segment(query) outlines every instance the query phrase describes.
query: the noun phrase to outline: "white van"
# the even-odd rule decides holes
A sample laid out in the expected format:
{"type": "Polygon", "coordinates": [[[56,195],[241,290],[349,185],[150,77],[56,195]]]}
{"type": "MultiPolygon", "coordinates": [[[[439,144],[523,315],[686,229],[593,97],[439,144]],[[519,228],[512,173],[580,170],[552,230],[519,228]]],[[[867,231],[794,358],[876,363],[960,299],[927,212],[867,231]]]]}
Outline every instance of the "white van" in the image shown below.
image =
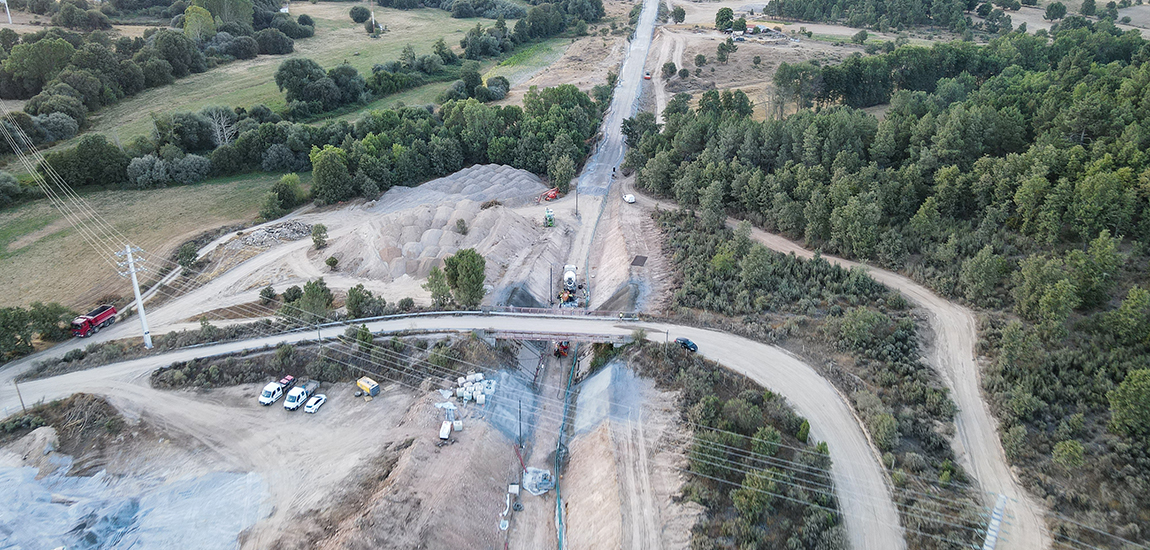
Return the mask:
{"type": "Polygon", "coordinates": [[[283,386],[275,381],[266,385],[262,391],[258,400],[261,405],[269,405],[277,401],[279,398],[283,396],[283,386]]]}

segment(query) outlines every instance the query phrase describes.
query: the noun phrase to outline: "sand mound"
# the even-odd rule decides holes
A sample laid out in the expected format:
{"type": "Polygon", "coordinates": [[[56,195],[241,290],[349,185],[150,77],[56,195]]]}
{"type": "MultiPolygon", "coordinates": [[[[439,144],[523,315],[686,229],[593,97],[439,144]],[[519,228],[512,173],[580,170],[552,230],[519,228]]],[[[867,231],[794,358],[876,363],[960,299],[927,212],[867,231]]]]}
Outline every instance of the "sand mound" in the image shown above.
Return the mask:
{"type": "Polygon", "coordinates": [[[329,245],[330,254],[340,259],[340,271],[346,274],[389,282],[406,275],[418,278],[426,277],[432,266],[441,265],[443,259],[464,248],[474,248],[488,260],[487,271],[489,279],[499,277],[502,265],[521,251],[528,248],[539,238],[542,228],[540,224],[504,207],[480,209],[480,203],[466,199],[453,204],[418,206],[379,217],[357,227],[349,234],[338,238],[329,245]],[[462,234],[457,227],[458,220],[463,220],[467,227],[467,235],[462,234]]]}
{"type": "Polygon", "coordinates": [[[325,252],[338,258],[341,272],[347,275],[389,282],[408,275],[414,278],[425,278],[432,267],[442,264],[442,260],[461,249],[474,248],[487,259],[487,279],[492,282],[502,278],[507,268],[524,251],[532,248],[544,235],[540,220],[529,219],[511,208],[532,203],[545,188],[538,177],[528,172],[499,165],[484,165],[472,167],[414,188],[394,188],[373,204],[365,208],[366,218],[350,232],[331,240],[325,252]],[[484,202],[498,200],[501,205],[482,208],[484,202]],[[461,219],[467,227],[465,233],[458,228],[461,219]]]}
{"type": "Polygon", "coordinates": [[[539,177],[529,172],[504,165],[489,164],[472,166],[452,174],[415,187],[394,187],[373,204],[369,203],[368,211],[374,213],[390,213],[422,205],[445,204],[466,200],[482,203],[489,200],[497,200],[505,205],[513,207],[527,204],[547,189],[539,177]]]}

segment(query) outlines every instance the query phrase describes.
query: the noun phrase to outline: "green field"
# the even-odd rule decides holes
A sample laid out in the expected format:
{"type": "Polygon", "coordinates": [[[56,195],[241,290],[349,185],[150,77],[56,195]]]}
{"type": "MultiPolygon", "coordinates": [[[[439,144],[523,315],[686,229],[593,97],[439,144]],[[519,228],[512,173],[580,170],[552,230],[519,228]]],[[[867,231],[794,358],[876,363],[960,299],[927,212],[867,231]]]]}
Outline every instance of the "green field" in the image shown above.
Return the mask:
{"type": "MultiPolygon", "coordinates": [[[[147,135],[151,130],[151,114],[178,111],[194,111],[208,105],[247,106],[263,103],[276,110],[284,106],[283,95],[274,84],[274,73],[283,61],[291,57],[308,57],[327,69],[346,60],[363,74],[370,74],[372,65],[397,58],[405,44],[412,44],[418,54],[428,54],[437,38],[444,37],[450,46],[456,46],[466,30],[481,20],[485,26],[491,24],[489,20],[453,19],[448,12],[436,9],[402,10],[374,7],[376,18],[391,30],[378,39],[372,39],[365,33],[362,25],[354,23],[347,14],[351,3],[318,3],[296,2],[291,4],[292,16],[308,14],[316,21],[316,36],[295,42],[295,53],[285,56],[260,56],[252,60],[235,62],[178,80],[172,85],[151,89],[92,115],[90,131],[117,136],[123,143],[135,135],[147,135]]],[[[410,104],[429,102],[423,98],[434,98],[447,84],[439,83],[410,92],[418,92],[403,99],[403,93],[379,100],[390,106],[398,99],[410,104]]]]}
{"type": "Polygon", "coordinates": [[[516,51],[513,55],[494,66],[483,75],[485,79],[497,76],[503,76],[509,80],[513,87],[529,79],[535,74],[556,62],[563,54],[571,42],[571,38],[557,37],[524,47],[516,51]]]}
{"type": "MultiPolygon", "coordinates": [[[[0,302],[3,306],[26,305],[34,301],[56,301],[69,305],[85,306],[100,296],[84,296],[87,290],[98,285],[123,286],[122,282],[108,263],[96,253],[47,200],[40,200],[0,212],[0,302]]],[[[154,258],[165,257],[182,242],[211,228],[252,220],[256,217],[262,197],[280,176],[274,174],[256,173],[207,181],[200,184],[151,190],[80,191],[83,197],[101,217],[123,233],[129,235],[154,258]]]]}

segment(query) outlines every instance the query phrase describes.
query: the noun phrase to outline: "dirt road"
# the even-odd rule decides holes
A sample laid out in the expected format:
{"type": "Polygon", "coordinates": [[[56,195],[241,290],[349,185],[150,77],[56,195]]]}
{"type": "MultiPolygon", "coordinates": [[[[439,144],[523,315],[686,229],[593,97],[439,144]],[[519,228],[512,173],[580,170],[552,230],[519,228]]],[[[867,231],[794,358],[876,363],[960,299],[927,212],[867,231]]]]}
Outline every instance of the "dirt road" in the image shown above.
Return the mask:
{"type": "MultiPolygon", "coordinates": [[[[416,329],[467,332],[477,329],[616,335],[630,335],[635,328],[643,328],[653,339],[685,336],[699,343],[699,353],[787,397],[800,415],[810,419],[812,437],[829,443],[834,479],[853,549],[899,549],[905,547],[899,520],[886,485],[883,470],[849,406],[833,386],[809,366],[778,348],[725,333],[683,326],[654,323],[619,324],[617,320],[580,317],[547,317],[505,314],[475,315],[407,317],[367,323],[372,332],[385,332],[416,329]]],[[[58,399],[82,390],[108,396],[117,407],[173,415],[173,427],[188,423],[207,441],[220,442],[221,452],[227,451],[226,442],[233,430],[258,430],[261,425],[258,420],[238,422],[226,414],[200,418],[193,399],[173,400],[171,394],[157,392],[146,387],[148,374],[157,367],[177,361],[302,340],[313,335],[296,333],[184,350],[22,384],[20,388],[26,401],[58,399]]],[[[278,447],[259,447],[226,452],[236,461],[253,460],[248,453],[271,464],[281,458],[278,447]]],[[[11,370],[0,371],[0,407],[17,405],[17,396],[10,382],[11,370]]],[[[372,421],[371,426],[395,425],[372,421]]],[[[331,456],[332,460],[346,460],[350,458],[331,456]]],[[[326,417],[344,419],[337,413],[326,417]]],[[[286,477],[289,468],[280,466],[286,477]]]]}
{"type": "MultiPolygon", "coordinates": [[[[1009,468],[997,431],[998,424],[981,395],[981,374],[974,352],[977,339],[977,327],[973,311],[942,298],[923,286],[899,274],[830,255],[821,255],[825,260],[848,268],[858,266],[864,267],[872,278],[900,292],[928,314],[934,344],[929,351],[929,362],[943,379],[958,407],[955,421],[957,432],[951,443],[962,466],[975,477],[984,493],[986,504],[992,507],[997,494],[1005,494],[1010,500],[1006,510],[1011,524],[996,548],[1012,550],[1037,550],[1051,547],[1052,539],[1043,518],[1044,510],[1021,485],[1009,468]]],[[[751,238],[777,252],[792,253],[801,258],[811,258],[815,253],[786,238],[757,229],[752,230],[751,238]]],[[[653,199],[636,191],[637,202],[649,208],[676,209],[677,205],[653,199]]],[[[739,221],[729,217],[727,224],[733,228],[739,221]]]]}
{"type": "Polygon", "coordinates": [[[667,27],[662,27],[656,40],[660,45],[660,55],[654,67],[650,69],[655,78],[653,78],[656,104],[656,121],[659,125],[665,122],[662,114],[668,100],[666,89],[666,83],[668,79],[664,78],[661,72],[662,66],[668,61],[672,61],[678,69],[686,68],[683,64],[684,41],[681,35],[667,27]]]}

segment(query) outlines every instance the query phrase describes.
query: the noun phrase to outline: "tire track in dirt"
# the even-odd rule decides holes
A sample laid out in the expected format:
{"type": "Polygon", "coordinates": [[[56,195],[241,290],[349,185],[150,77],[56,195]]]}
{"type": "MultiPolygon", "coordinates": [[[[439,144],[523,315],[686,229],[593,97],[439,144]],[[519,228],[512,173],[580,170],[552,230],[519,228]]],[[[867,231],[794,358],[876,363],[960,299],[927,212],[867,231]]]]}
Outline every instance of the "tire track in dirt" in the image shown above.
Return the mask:
{"type": "Polygon", "coordinates": [[[621,426],[612,420],[612,433],[617,451],[616,459],[623,473],[623,483],[619,489],[622,501],[627,502],[629,514],[623,518],[624,535],[631,540],[629,546],[632,550],[653,550],[662,548],[659,524],[657,515],[659,509],[651,485],[650,456],[647,450],[641,417],[638,421],[633,417],[634,411],[629,413],[627,423],[621,426]]]}

